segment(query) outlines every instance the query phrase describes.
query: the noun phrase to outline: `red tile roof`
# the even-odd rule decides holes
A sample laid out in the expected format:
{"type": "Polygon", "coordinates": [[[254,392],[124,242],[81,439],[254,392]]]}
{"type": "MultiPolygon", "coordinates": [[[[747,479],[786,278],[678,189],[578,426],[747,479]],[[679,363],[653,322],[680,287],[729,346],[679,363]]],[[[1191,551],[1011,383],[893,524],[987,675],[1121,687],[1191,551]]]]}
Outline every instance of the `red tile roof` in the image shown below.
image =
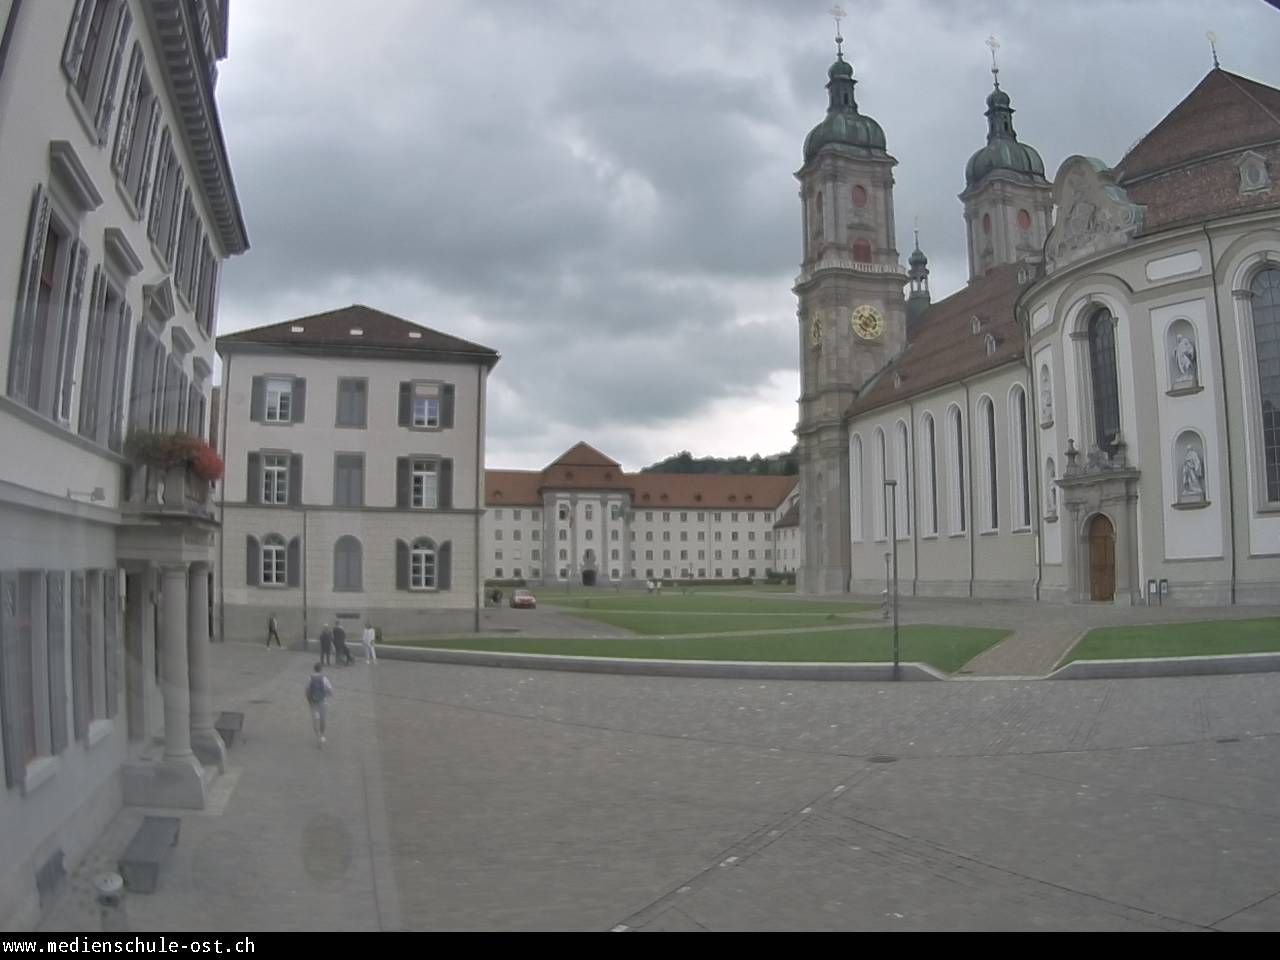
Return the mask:
{"type": "Polygon", "coordinates": [[[1220,69],[1212,69],[1202,80],[1161,122],[1132,147],[1116,168],[1122,185],[1147,176],[1220,153],[1239,150],[1280,140],[1280,90],[1220,69]]]}
{"type": "Polygon", "coordinates": [[[773,510],[783,503],[798,481],[797,476],[761,476],[710,474],[625,473],[617,462],[584,443],[580,443],[541,471],[487,470],[485,480],[486,506],[542,506],[542,490],[614,490],[631,493],[635,509],[692,509],[773,510]]]}
{"type": "Polygon", "coordinates": [[[871,381],[849,408],[849,415],[857,415],[916,396],[936,387],[1021,359],[1023,355],[1024,337],[1015,314],[1016,301],[1022,290],[1034,276],[1034,270],[1017,264],[995,267],[956,293],[930,306],[921,316],[919,325],[906,350],[871,381]],[[995,338],[995,353],[987,354],[987,334],[995,338]],[[974,316],[980,321],[980,333],[974,334],[972,326],[974,316]],[[1019,283],[1019,270],[1026,271],[1026,283],[1019,283]],[[902,379],[900,383],[895,382],[895,373],[902,379]]]}

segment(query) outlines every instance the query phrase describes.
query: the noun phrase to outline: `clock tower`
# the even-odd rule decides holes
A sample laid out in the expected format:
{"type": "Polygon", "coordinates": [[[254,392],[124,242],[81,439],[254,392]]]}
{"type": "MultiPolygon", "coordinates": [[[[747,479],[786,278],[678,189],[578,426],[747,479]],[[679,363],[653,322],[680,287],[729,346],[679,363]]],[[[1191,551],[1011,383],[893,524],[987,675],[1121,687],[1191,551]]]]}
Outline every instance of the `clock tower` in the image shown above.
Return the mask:
{"type": "Polygon", "coordinates": [[[798,591],[810,594],[846,593],[851,579],[849,441],[844,415],[861,387],[906,345],[906,305],[902,288],[909,278],[899,261],[895,235],[892,170],[897,161],[887,153],[884,132],[876,121],[858,111],[852,65],[842,56],[843,37],[837,36],[837,58],[828,71],[828,115],[807,136],[799,179],[803,229],[803,259],[794,290],[798,298],[801,378],[798,435],[801,484],[801,517],[805,552],[798,578],[798,591]]]}

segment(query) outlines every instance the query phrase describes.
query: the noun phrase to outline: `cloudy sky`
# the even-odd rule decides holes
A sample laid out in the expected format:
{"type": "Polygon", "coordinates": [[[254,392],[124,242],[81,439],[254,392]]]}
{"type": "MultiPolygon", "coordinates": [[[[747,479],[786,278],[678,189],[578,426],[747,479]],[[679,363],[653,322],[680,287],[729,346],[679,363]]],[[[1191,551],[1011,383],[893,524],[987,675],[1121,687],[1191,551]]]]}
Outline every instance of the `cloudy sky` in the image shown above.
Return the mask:
{"type": "MultiPolygon", "coordinates": [[[[804,135],[824,117],[826,71],[835,53],[829,0],[630,0],[233,0],[230,52],[218,82],[223,121],[253,249],[227,266],[221,303],[223,333],[358,302],[494,347],[504,356],[490,379],[487,462],[492,467],[539,467],[581,438],[634,469],[684,448],[700,455],[768,454],[791,447],[798,389],[796,304],[790,290],[801,251],[796,180],[804,135]]],[[[1198,83],[1211,64],[1206,31],[1216,31],[1223,67],[1280,86],[1274,51],[1280,15],[1261,0],[1077,0],[1072,4],[983,0],[844,0],[846,50],[857,71],[859,106],[883,125],[896,168],[898,246],[905,261],[915,217],[931,264],[935,300],[967,279],[960,193],[966,158],[984,143],[990,60],[984,38],[999,35],[1002,85],[1012,96],[1018,135],[1041,151],[1051,176],[1065,157],[1082,152],[1113,163],[1198,83]]]]}

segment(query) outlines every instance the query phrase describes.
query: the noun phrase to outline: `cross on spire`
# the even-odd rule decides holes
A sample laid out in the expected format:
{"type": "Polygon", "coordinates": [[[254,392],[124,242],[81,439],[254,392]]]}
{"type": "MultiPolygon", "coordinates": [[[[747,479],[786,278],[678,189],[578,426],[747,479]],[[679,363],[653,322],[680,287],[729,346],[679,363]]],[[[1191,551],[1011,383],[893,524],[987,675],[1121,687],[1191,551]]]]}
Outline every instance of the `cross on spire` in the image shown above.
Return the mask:
{"type": "Polygon", "coordinates": [[[841,22],[847,15],[845,11],[836,3],[829,12],[835,21],[836,27],[837,56],[839,60],[843,60],[843,55],[842,46],[844,39],[841,34],[841,22]]]}
{"type": "Polygon", "coordinates": [[[990,48],[992,59],[992,70],[994,85],[998,90],[999,86],[998,78],[999,70],[997,59],[997,52],[1001,45],[995,35],[991,34],[984,43],[990,48]]]}
{"type": "Polygon", "coordinates": [[[1220,65],[1216,47],[1217,37],[1215,31],[1209,31],[1207,35],[1211,48],[1213,64],[1214,69],[1219,69],[1220,65]]]}

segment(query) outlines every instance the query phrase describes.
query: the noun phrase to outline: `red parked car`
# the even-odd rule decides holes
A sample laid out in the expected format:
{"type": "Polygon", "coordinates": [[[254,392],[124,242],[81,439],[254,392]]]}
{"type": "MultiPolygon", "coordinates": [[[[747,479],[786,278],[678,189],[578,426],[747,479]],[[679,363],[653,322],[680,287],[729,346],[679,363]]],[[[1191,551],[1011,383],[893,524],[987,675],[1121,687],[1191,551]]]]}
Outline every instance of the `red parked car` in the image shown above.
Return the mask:
{"type": "Polygon", "coordinates": [[[536,598],[529,590],[523,589],[516,589],[512,593],[509,603],[512,608],[519,608],[532,609],[536,608],[536,598]]]}

